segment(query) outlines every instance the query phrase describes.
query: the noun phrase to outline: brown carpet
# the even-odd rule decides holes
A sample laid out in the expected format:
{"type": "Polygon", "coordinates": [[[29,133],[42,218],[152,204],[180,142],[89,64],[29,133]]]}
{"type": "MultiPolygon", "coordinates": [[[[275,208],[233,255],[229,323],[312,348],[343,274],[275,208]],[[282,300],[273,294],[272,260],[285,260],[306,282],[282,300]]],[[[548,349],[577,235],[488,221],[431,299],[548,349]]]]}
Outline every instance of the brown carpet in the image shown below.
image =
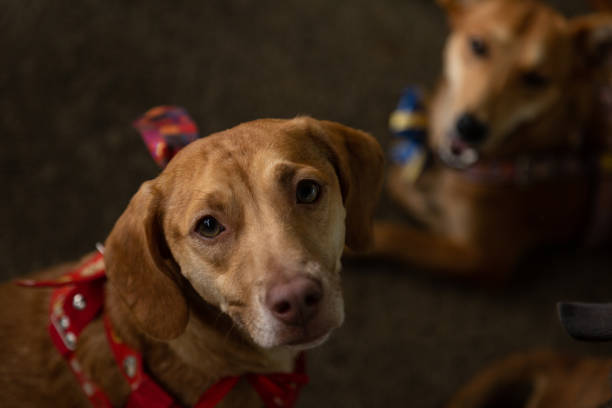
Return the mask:
{"type": "MultiPolygon", "coordinates": [[[[130,122],[148,108],[158,104],[178,104],[188,108],[205,134],[260,117],[291,117],[299,113],[339,121],[374,133],[385,146],[388,140],[387,119],[404,85],[419,83],[431,86],[440,71],[440,55],[446,28],[442,13],[431,0],[277,1],[222,0],[169,2],[156,0],[123,2],[87,0],[79,1],[6,0],[0,18],[0,46],[3,62],[0,71],[0,185],[4,192],[0,204],[0,277],[7,279],[53,263],[77,258],[105,236],[140,183],[158,173],[130,122]]],[[[578,345],[567,338],[557,323],[554,304],[559,299],[607,300],[612,298],[611,262],[607,254],[587,254],[572,249],[544,254],[526,263],[520,276],[504,289],[481,289],[437,279],[402,265],[371,263],[347,266],[345,276],[347,322],[326,345],[310,353],[312,383],[301,399],[300,407],[437,407],[483,364],[512,351],[535,347],[553,347],[595,353],[610,353],[610,346],[578,345]]],[[[569,15],[586,10],[582,1],[559,0],[552,2],[569,15]]],[[[397,213],[385,199],[380,214],[397,213]]]]}

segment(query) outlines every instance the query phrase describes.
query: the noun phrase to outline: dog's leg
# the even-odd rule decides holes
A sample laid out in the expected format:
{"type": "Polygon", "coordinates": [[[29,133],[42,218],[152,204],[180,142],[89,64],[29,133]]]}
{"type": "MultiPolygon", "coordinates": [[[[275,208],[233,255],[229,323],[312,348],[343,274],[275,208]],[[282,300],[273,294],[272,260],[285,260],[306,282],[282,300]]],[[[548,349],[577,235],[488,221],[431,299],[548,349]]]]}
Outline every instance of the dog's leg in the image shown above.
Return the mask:
{"type": "Polygon", "coordinates": [[[610,361],[593,359],[579,359],[550,352],[541,351],[513,355],[483,370],[454,396],[445,408],[593,408],[599,408],[609,400],[611,396],[608,381],[608,374],[612,363],[610,361]]]}
{"type": "Polygon", "coordinates": [[[507,247],[500,251],[495,251],[489,248],[470,245],[454,240],[442,235],[418,229],[408,225],[388,222],[375,222],[374,227],[374,249],[367,255],[374,257],[385,257],[405,262],[412,265],[447,274],[451,274],[458,277],[470,277],[492,281],[505,279],[513,269],[518,259],[519,249],[513,250],[507,247]]]}
{"type": "Polygon", "coordinates": [[[482,371],[453,397],[445,408],[479,408],[496,407],[519,408],[535,408],[540,407],[538,402],[546,386],[546,381],[536,376],[521,356],[513,356],[482,371]]]}
{"type": "Polygon", "coordinates": [[[422,225],[432,230],[439,230],[444,227],[444,215],[439,207],[437,190],[439,186],[437,182],[439,182],[438,172],[434,169],[426,174],[423,174],[417,182],[409,182],[403,177],[401,168],[397,166],[393,166],[388,171],[386,187],[388,193],[394,202],[398,204],[405,210],[406,214],[422,225]]]}

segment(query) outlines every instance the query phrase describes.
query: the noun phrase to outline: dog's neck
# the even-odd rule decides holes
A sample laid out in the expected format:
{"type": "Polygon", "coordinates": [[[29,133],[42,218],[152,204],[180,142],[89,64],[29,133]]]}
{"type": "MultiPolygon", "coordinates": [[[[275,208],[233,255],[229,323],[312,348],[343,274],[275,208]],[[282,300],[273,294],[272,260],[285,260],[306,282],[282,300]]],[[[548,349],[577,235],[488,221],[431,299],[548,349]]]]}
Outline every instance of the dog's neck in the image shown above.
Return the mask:
{"type": "MultiPolygon", "coordinates": [[[[168,341],[159,341],[148,336],[133,320],[127,306],[113,289],[107,291],[106,300],[106,309],[115,330],[124,342],[141,352],[148,372],[155,380],[171,394],[176,396],[181,403],[188,405],[194,405],[205,390],[224,377],[241,375],[247,373],[286,372],[292,371],[297,352],[287,349],[280,349],[272,351],[261,349],[245,338],[234,325],[229,317],[200,299],[190,299],[190,318],[185,330],[179,337],[168,341]]],[[[251,397],[256,397],[250,392],[251,397]]]]}

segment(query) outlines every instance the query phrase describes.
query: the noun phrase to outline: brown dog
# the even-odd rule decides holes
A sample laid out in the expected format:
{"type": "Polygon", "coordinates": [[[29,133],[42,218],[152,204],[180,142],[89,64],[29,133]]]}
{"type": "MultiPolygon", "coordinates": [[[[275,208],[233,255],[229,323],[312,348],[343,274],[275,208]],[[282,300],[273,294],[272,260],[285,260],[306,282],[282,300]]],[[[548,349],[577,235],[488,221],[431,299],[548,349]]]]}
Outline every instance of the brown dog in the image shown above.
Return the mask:
{"type": "MultiPolygon", "coordinates": [[[[106,240],[104,258],[108,278],[103,309],[115,332],[129,345],[142,353],[147,373],[181,404],[193,406],[205,389],[223,377],[262,372],[291,371],[297,352],[322,343],[343,321],[343,302],[340,284],[340,258],[345,245],[358,250],[366,248],[371,240],[371,217],[382,182],[383,155],[377,142],[370,135],[335,123],[305,118],[289,120],[257,120],[205,138],[184,148],[158,177],[142,185],[106,240]]],[[[0,286],[0,325],[1,339],[0,392],[3,406],[88,406],[88,401],[65,362],[53,346],[46,330],[50,290],[15,287],[9,283],[0,286]]],[[[113,406],[123,406],[131,390],[112,357],[100,316],[85,328],[77,342],[76,355],[82,369],[108,396],[113,406]]],[[[244,380],[223,400],[221,406],[242,407],[263,406],[260,398],[244,380]]],[[[59,277],[75,265],[62,265],[33,276],[37,279],[59,277]]]]}
{"type": "Polygon", "coordinates": [[[494,364],[481,372],[455,395],[446,408],[587,408],[607,408],[612,398],[609,377],[612,366],[612,360],[604,360],[592,358],[579,358],[547,352],[530,352],[532,353],[516,354],[494,364]]]}
{"type": "MultiPolygon", "coordinates": [[[[485,408],[489,407],[538,408],[612,408],[612,385],[611,381],[612,359],[594,358],[582,358],[546,351],[516,354],[494,363],[482,371],[456,394],[445,408],[485,408]]],[[[576,339],[591,341],[612,341],[612,304],[608,303],[603,304],[571,302],[561,302],[558,307],[560,321],[570,335],[576,339]]]]}
{"type": "Polygon", "coordinates": [[[375,254],[390,255],[422,266],[460,275],[485,274],[489,277],[506,275],[525,252],[540,246],[567,243],[576,238],[588,222],[601,222],[590,217],[600,179],[592,174],[601,170],[601,154],[611,147],[610,119],[612,72],[609,58],[612,39],[612,16],[602,14],[568,20],[550,8],[531,0],[440,0],[448,12],[452,31],[445,47],[443,76],[429,106],[429,128],[427,146],[434,159],[416,181],[406,179],[400,166],[390,168],[388,187],[391,194],[421,227],[410,227],[393,224],[377,224],[375,254]]]}

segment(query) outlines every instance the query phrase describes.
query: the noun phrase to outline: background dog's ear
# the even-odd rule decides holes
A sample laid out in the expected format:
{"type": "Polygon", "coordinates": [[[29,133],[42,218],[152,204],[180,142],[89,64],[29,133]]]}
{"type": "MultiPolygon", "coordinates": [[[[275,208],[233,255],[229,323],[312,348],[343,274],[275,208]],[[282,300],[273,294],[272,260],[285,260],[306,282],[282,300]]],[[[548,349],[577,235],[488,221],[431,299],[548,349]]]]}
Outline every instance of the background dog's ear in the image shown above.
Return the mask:
{"type": "Polygon", "coordinates": [[[153,180],[143,184],[115,225],[106,242],[104,255],[107,275],[113,288],[127,304],[141,330],[158,340],[170,340],[180,335],[184,330],[188,320],[188,306],[180,288],[180,269],[173,259],[164,237],[161,225],[160,194],[156,191],[153,180]]]}
{"type": "Polygon", "coordinates": [[[594,9],[599,11],[612,12],[612,1],[610,0],[589,0],[589,2],[594,9]]]}
{"type": "Polygon", "coordinates": [[[436,0],[439,6],[444,9],[452,26],[464,13],[468,9],[472,6],[486,0],[436,0]]]}
{"type": "Polygon", "coordinates": [[[612,73],[612,14],[599,13],[580,17],[571,20],[570,25],[570,31],[573,37],[577,56],[576,60],[579,65],[579,70],[598,70],[602,69],[612,73]]]}
{"type": "Polygon", "coordinates": [[[367,249],[372,241],[372,220],[375,207],[382,187],[384,164],[384,155],[378,142],[369,134],[334,122],[326,121],[321,121],[329,139],[329,144],[333,151],[343,197],[347,213],[346,224],[346,246],[355,251],[361,251],[367,249]]]}

